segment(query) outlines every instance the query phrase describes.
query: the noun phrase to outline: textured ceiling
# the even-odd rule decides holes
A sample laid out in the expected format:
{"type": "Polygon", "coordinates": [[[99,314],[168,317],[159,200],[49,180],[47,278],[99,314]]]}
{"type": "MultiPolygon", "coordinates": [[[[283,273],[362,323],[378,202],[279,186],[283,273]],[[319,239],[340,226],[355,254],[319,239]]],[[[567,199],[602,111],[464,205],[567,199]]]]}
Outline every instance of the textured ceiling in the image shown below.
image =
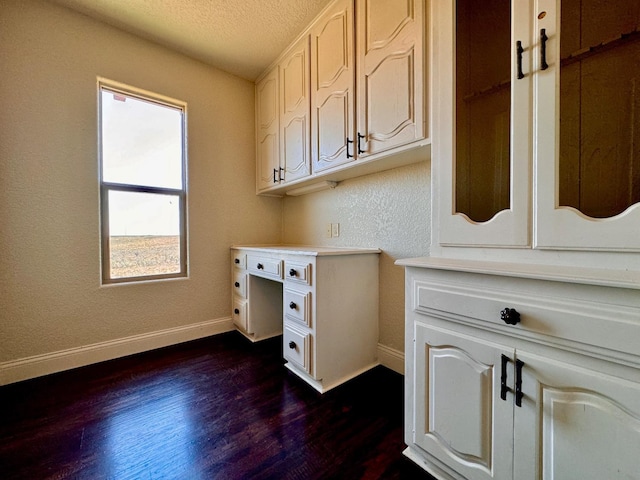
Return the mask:
{"type": "Polygon", "coordinates": [[[289,44],[313,19],[330,0],[49,0],[62,5],[157,43],[244,78],[254,80],[289,44]]]}

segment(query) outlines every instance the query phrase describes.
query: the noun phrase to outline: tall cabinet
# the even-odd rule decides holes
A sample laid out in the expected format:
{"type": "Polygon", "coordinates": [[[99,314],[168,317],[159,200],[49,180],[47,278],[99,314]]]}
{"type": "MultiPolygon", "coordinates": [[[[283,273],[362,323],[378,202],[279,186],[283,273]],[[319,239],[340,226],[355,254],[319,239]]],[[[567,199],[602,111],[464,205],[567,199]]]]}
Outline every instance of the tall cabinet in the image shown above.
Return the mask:
{"type": "Polygon", "coordinates": [[[429,2],[433,51],[432,238],[431,257],[398,261],[406,270],[405,378],[406,382],[405,454],[440,479],[589,479],[640,478],[640,253],[640,153],[636,139],[640,114],[637,87],[640,76],[640,4],[633,0],[602,3],[597,0],[446,0],[429,2]]]}
{"type": "Polygon", "coordinates": [[[279,96],[279,90],[278,67],[276,66],[267,73],[256,85],[255,92],[256,100],[256,191],[262,191],[279,182],[280,171],[279,96]]]}
{"type": "Polygon", "coordinates": [[[311,175],[310,145],[309,141],[310,135],[309,76],[309,36],[303,36],[297,43],[293,45],[279,65],[280,73],[280,156],[282,175],[278,178],[282,182],[290,182],[311,175]]]}

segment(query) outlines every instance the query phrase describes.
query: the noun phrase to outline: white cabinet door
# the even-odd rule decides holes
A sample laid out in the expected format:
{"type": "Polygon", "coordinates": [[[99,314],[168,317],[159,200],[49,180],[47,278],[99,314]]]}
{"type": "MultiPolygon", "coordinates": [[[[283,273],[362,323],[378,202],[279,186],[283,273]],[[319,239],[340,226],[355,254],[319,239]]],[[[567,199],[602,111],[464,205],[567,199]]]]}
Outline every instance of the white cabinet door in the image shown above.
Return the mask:
{"type": "Polygon", "coordinates": [[[434,122],[433,148],[435,189],[438,245],[492,247],[496,246],[525,247],[531,244],[531,96],[532,74],[531,69],[530,20],[531,4],[530,0],[504,1],[447,0],[432,3],[432,23],[434,42],[433,60],[434,122]]]}
{"type": "Polygon", "coordinates": [[[356,158],[355,148],[354,99],[355,74],[353,44],[353,0],[338,0],[314,25],[311,32],[311,72],[312,130],[312,149],[313,171],[317,172],[352,161],[356,158]]]}
{"type": "Polygon", "coordinates": [[[276,66],[256,84],[255,92],[256,98],[256,159],[257,163],[256,182],[257,191],[262,191],[279,183],[280,151],[279,138],[279,120],[278,115],[279,107],[278,96],[279,92],[278,83],[278,67],[276,66]]]}
{"type": "Polygon", "coordinates": [[[513,395],[505,390],[504,401],[501,397],[501,379],[513,385],[513,350],[490,342],[435,328],[415,322],[415,356],[413,414],[414,443],[469,480],[490,479],[501,480],[511,478],[513,456],[513,395]],[[503,355],[507,358],[503,367],[503,355]]]}
{"type": "Polygon", "coordinates": [[[279,179],[284,182],[288,182],[308,176],[311,172],[310,147],[310,118],[309,55],[309,36],[304,36],[299,42],[292,47],[287,55],[280,63],[280,147],[282,174],[279,179]]]}
{"type": "Polygon", "coordinates": [[[364,157],[425,138],[424,94],[426,90],[424,71],[424,0],[358,0],[356,5],[357,19],[357,102],[358,136],[356,146],[364,157]]]}
{"type": "Polygon", "coordinates": [[[518,359],[524,362],[522,369],[522,407],[515,407],[514,478],[521,480],[537,479],[588,480],[615,479],[640,479],[640,384],[524,352],[517,352],[518,359]]]}
{"type": "Polygon", "coordinates": [[[640,44],[637,31],[640,20],[640,3],[636,0],[623,0],[607,3],[606,15],[602,15],[600,0],[539,0],[536,5],[534,34],[535,102],[535,162],[538,178],[536,185],[536,248],[640,251],[640,144],[637,140],[640,129],[640,103],[637,90],[640,79],[640,44]],[[548,69],[542,67],[542,44],[548,69]]]}

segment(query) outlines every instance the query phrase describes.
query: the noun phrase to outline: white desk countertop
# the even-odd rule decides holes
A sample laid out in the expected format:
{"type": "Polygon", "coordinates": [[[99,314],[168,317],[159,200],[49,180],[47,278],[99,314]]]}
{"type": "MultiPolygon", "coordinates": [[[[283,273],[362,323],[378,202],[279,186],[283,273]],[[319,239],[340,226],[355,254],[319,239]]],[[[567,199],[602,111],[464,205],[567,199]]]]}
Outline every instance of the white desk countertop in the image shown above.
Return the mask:
{"type": "Polygon", "coordinates": [[[234,245],[230,248],[262,252],[316,256],[324,256],[347,255],[381,253],[381,250],[376,248],[361,248],[339,247],[313,246],[297,245],[234,245]]]}

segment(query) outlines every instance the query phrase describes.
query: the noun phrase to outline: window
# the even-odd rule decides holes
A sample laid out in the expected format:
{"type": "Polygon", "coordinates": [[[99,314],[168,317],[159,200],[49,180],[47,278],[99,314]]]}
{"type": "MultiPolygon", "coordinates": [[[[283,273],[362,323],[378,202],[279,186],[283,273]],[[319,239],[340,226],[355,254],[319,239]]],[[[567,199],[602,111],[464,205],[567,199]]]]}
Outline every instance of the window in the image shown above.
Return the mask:
{"type": "Polygon", "coordinates": [[[186,200],[186,155],[185,128],[186,104],[111,82],[99,80],[99,137],[102,249],[102,283],[111,283],[164,278],[183,277],[187,275],[186,200]]]}

